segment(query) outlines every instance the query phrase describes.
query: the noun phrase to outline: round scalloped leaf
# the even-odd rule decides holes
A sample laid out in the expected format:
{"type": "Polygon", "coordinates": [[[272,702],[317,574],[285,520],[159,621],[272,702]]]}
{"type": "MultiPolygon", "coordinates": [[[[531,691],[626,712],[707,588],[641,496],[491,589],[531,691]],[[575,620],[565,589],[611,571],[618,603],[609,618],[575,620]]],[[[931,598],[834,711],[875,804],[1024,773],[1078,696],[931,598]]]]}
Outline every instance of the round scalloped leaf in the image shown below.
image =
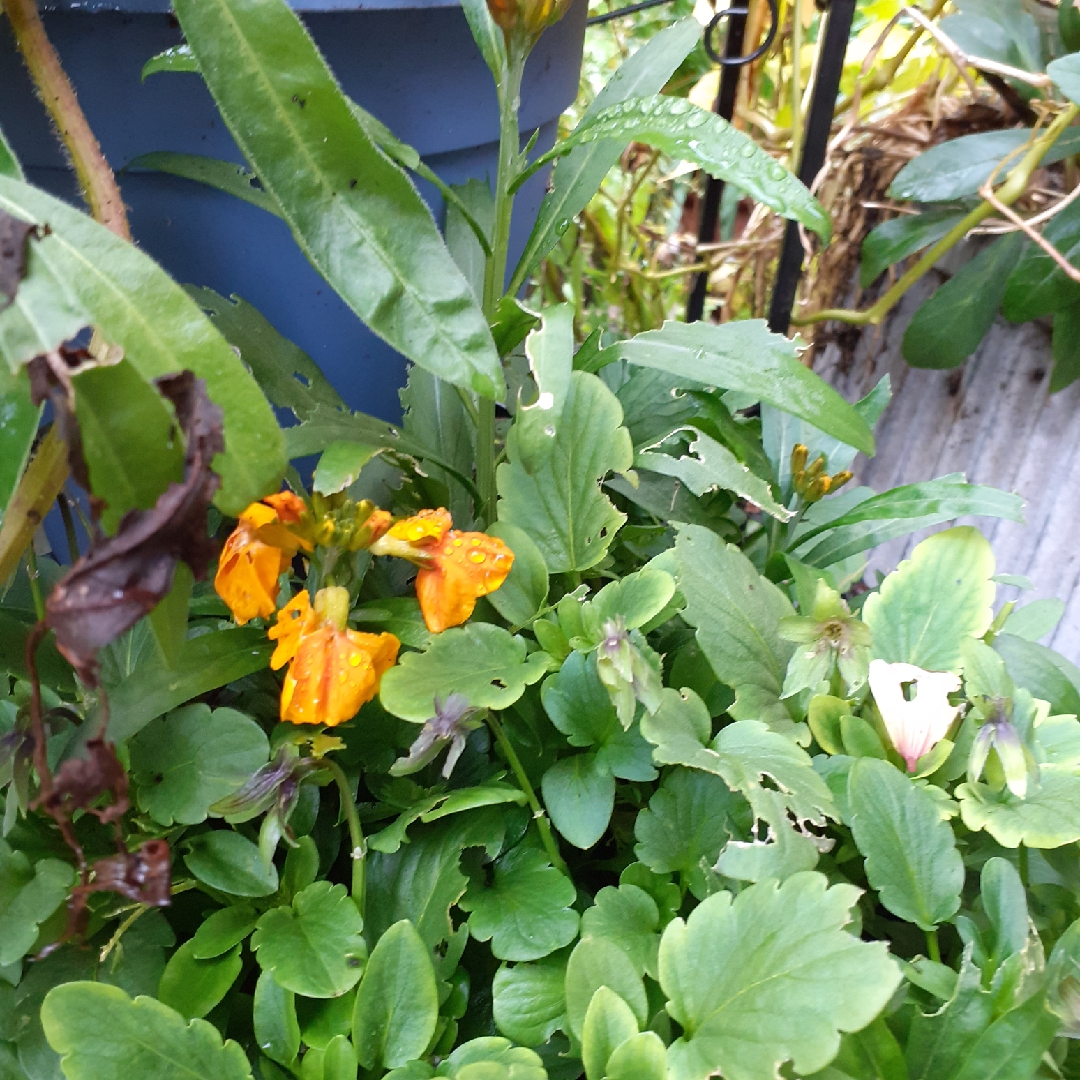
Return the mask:
{"type": "Polygon", "coordinates": [[[965,783],[956,789],[963,823],[972,831],[985,830],[1004,847],[1015,848],[1021,843],[1032,848],[1056,848],[1080,839],[1080,776],[1045,768],[1038,784],[1023,800],[1006,791],[996,794],[983,783],[965,783]]]}

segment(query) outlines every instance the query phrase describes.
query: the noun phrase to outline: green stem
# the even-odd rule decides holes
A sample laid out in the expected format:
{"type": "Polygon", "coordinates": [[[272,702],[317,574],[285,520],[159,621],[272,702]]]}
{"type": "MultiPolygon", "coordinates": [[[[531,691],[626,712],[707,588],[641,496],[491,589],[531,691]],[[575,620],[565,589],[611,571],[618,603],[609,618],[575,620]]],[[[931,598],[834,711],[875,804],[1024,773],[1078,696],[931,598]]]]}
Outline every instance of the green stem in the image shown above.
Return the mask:
{"type": "Polygon", "coordinates": [[[1029,861],[1029,854],[1028,849],[1025,845],[1021,843],[1018,849],[1018,871],[1022,883],[1025,888],[1029,887],[1030,882],[1029,861]]]}
{"type": "Polygon", "coordinates": [[[69,549],[69,554],[72,565],[79,560],[80,555],[75,525],[69,501],[62,489],[57,498],[57,504],[59,508],[69,549]]]}
{"type": "Polygon", "coordinates": [[[937,963],[941,963],[941,958],[937,928],[926,931],[926,937],[929,959],[937,963]]]}
{"type": "Polygon", "coordinates": [[[41,622],[45,621],[46,615],[45,606],[40,587],[37,559],[32,540],[27,549],[28,577],[29,583],[37,618],[41,622]]]}
{"type": "MultiPolygon", "coordinates": [[[[483,310],[488,323],[492,322],[504,291],[513,204],[514,199],[510,189],[516,175],[520,150],[520,138],[518,118],[521,84],[527,49],[508,43],[508,56],[506,66],[497,82],[500,116],[500,142],[496,181],[493,230],[490,255],[486,261],[483,300],[483,310]]],[[[496,495],[495,470],[495,401],[481,396],[478,403],[477,428],[477,483],[479,503],[477,516],[484,523],[490,522],[494,515],[496,495]]]]}
{"type": "Polygon", "coordinates": [[[350,835],[352,870],[352,881],[351,894],[363,920],[365,916],[366,888],[366,859],[367,849],[356,806],[347,777],[339,765],[329,757],[323,757],[322,762],[336,782],[350,835]]]}
{"type": "Polygon", "coordinates": [[[487,715],[487,722],[495,737],[497,743],[510,766],[523,792],[532,811],[544,847],[553,865],[569,877],[569,870],[560,853],[547,816],[524,769],[518,756],[498,719],[489,711],[487,715]]]}

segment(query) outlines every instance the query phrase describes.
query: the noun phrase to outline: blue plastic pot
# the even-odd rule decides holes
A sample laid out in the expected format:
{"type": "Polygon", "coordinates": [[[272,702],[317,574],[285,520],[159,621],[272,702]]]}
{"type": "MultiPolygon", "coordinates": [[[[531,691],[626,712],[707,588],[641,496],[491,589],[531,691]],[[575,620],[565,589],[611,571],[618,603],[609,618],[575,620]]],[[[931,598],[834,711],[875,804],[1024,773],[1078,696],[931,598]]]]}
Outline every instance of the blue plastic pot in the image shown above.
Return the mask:
{"type": "MultiPolygon", "coordinates": [[[[404,359],[366,329],[304,258],[284,223],[257,208],[193,182],[151,172],[127,172],[119,178],[136,240],[178,280],[238,295],[259,309],[281,332],[311,354],[350,406],[392,420],[401,416],[397,393],[404,381],[404,359]]],[[[494,174],[499,120],[492,77],[475,46],[460,6],[447,0],[293,0],[346,92],[414,147],[443,179],[453,184],[494,174]]],[[[144,61],[182,40],[167,0],[54,0],[44,15],[46,27],[77,90],[82,105],[111,165],[118,170],[139,155],[162,149],[239,161],[243,160],[198,74],[160,73],[140,82],[144,61]]],[[[4,22],[0,26],[0,123],[34,184],[77,202],[74,182],[4,22]]],[[[526,67],[520,128],[526,136],[539,127],[541,149],[553,143],[557,119],[577,93],[587,4],[579,0],[571,12],[544,35],[526,67]]],[[[518,193],[510,267],[523,247],[544,192],[544,177],[538,174],[518,193]]],[[[420,185],[438,221],[443,209],[436,190],[420,185]]]]}

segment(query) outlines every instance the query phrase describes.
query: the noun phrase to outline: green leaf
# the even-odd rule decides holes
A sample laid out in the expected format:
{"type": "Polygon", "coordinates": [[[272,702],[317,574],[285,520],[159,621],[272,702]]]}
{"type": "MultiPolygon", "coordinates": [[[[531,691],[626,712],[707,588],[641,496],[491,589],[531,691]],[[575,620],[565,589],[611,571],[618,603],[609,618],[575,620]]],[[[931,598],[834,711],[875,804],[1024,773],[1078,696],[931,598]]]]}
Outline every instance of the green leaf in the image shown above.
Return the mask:
{"type": "MultiPolygon", "coordinates": [[[[486,262],[486,254],[480,240],[465,215],[467,213],[480,228],[487,240],[493,231],[495,206],[493,193],[487,181],[471,177],[463,183],[453,186],[457,201],[447,201],[444,235],[448,250],[478,299],[482,301],[486,262]]],[[[500,356],[509,351],[500,344],[501,335],[493,326],[492,331],[500,356]]],[[[515,317],[524,311],[511,299],[512,311],[515,317]]],[[[534,317],[528,324],[529,328],[535,321],[534,317]]]]}
{"type": "Polygon", "coordinates": [[[628,1004],[614,991],[602,984],[592,995],[581,1028],[582,1058],[587,1080],[602,1080],[607,1074],[607,1063],[613,1051],[631,1037],[639,1033],[639,1024],[628,1004]]]}
{"type": "MultiPolygon", "coordinates": [[[[578,214],[585,208],[625,149],[625,143],[618,139],[591,141],[575,148],[557,161],[550,180],[549,188],[507,291],[515,295],[527,278],[578,214]]],[[[583,116],[583,122],[589,122],[604,109],[633,97],[659,93],[700,39],[702,27],[694,18],[686,17],[652,35],[645,45],[623,62],[609,82],[596,96],[583,116]]],[[[486,12],[486,7],[477,0],[476,7],[486,12]]]]}
{"type": "Polygon", "coordinates": [[[256,1040],[263,1053],[273,1060],[287,1066],[294,1062],[299,1052],[301,1034],[296,1012],[294,994],[278,985],[269,971],[262,971],[257,981],[253,1001],[253,1024],[256,1040]]]}
{"type": "Polygon", "coordinates": [[[4,176],[23,181],[24,176],[19,162],[2,131],[0,129],[0,176],[4,176]]]}
{"type": "Polygon", "coordinates": [[[521,696],[527,686],[539,680],[547,670],[548,656],[541,651],[527,655],[526,641],[493,624],[473,623],[434,635],[426,652],[404,654],[398,664],[383,676],[380,691],[381,702],[388,711],[406,720],[421,723],[435,715],[434,700],[437,695],[443,701],[455,693],[465,696],[473,707],[501,710],[509,707],[521,696]]]}
{"type": "Polygon", "coordinates": [[[108,342],[119,347],[145,380],[188,369],[206,382],[209,396],[223,411],[226,451],[215,459],[215,469],[223,478],[215,503],[224,513],[239,514],[250,502],[277,488],[285,466],[283,437],[269,405],[243,364],[187,295],[146,254],[71,207],[33,187],[0,177],[0,208],[21,218],[49,224],[50,235],[33,246],[59,280],[92,316],[91,320],[108,342]]]}
{"type": "Polygon", "coordinates": [[[953,1080],[1027,1080],[1037,1074],[1041,1061],[1057,1033],[1060,1021],[1047,1007],[1045,992],[1030,996],[1026,1001],[997,1018],[977,1039],[953,1076],[953,1080]]]}
{"type": "Polygon", "coordinates": [[[626,473],[634,463],[629,433],[622,426],[622,410],[615,395],[594,375],[574,371],[554,442],[542,461],[529,461],[513,426],[507,436],[507,460],[497,468],[498,519],[520,527],[536,543],[551,573],[587,570],[601,560],[625,518],[602,492],[598,483],[610,472],[626,473]]]}
{"type": "Polygon", "coordinates": [[[144,64],[140,79],[144,81],[149,75],[161,72],[188,72],[199,73],[198,63],[187,44],[170,47],[152,57],[144,64]]]}
{"type": "Polygon", "coordinates": [[[204,184],[247,202],[279,218],[283,217],[281,210],[272,196],[262,188],[256,175],[235,163],[197,155],[160,151],[138,156],[128,163],[125,170],[140,169],[159,172],[204,184]]]}
{"type": "Polygon", "coordinates": [[[320,860],[319,850],[312,836],[299,836],[287,852],[284,866],[280,878],[280,887],[283,897],[290,902],[296,895],[315,881],[318,876],[320,860]]]}
{"type": "MultiPolygon", "coordinates": [[[[908,1074],[903,1052],[883,1017],[878,1017],[873,1023],[859,1032],[847,1034],[843,1037],[840,1051],[832,1067],[858,1080],[908,1080],[908,1074]]],[[[954,976],[952,969],[944,969],[954,976]]]]}
{"type": "Polygon", "coordinates": [[[4,368],[0,368],[0,513],[1,517],[29,459],[31,450],[37,431],[42,408],[33,404],[30,395],[28,375],[23,371],[14,376],[4,368]]]}
{"type": "Polygon", "coordinates": [[[437,986],[430,952],[410,921],[402,920],[393,925],[381,936],[370,957],[357,993],[352,1026],[353,1040],[360,1065],[364,1068],[396,1068],[422,1056],[435,1031],[439,1008],[437,986]]]}
{"type": "Polygon", "coordinates": [[[879,495],[870,494],[844,513],[820,523],[812,521],[811,527],[797,534],[793,547],[807,552],[799,557],[810,566],[826,567],[876,545],[884,538],[889,538],[962,516],[987,516],[1023,522],[1023,501],[1019,496],[986,486],[966,483],[962,474],[950,474],[930,481],[894,488],[879,495]],[[823,534],[827,534],[807,551],[806,545],[823,534]],[[889,535],[880,532],[876,522],[882,522],[889,535]]]}
{"type": "Polygon", "coordinates": [[[957,367],[973,354],[991,327],[1006,290],[1006,284],[1019,256],[1024,240],[1018,232],[999,237],[981,250],[918,308],[905,331],[902,343],[903,358],[913,367],[939,370],[957,367]]]}
{"type": "Polygon", "coordinates": [[[981,637],[989,627],[993,616],[991,605],[997,588],[992,580],[996,563],[988,541],[974,527],[962,526],[935,534],[916,546],[911,556],[883,581],[879,591],[868,598],[861,615],[873,633],[872,656],[891,662],[905,662],[930,671],[961,671],[962,644],[967,637],[981,637]]]}
{"type": "Polygon", "coordinates": [[[879,893],[882,904],[897,917],[931,931],[958,911],[964,879],[964,867],[950,825],[940,817],[937,800],[887,762],[871,758],[858,758],[849,776],[850,823],[857,846],[865,858],[866,874],[871,886],[879,893]]]}
{"type": "Polygon", "coordinates": [[[627,630],[644,627],[665,610],[675,593],[675,580],[665,571],[647,566],[607,584],[590,600],[584,602],[582,609],[583,622],[598,644],[604,634],[603,627],[607,621],[621,618],[627,630]]]}
{"type": "Polygon", "coordinates": [[[991,1022],[993,1013],[992,995],[981,990],[981,972],[971,961],[969,951],[962,958],[960,972],[950,999],[938,1010],[928,1015],[915,1009],[906,1051],[908,1070],[912,1080],[952,1080],[966,1054],[991,1022]]]}
{"type": "Polygon", "coordinates": [[[1010,956],[1023,950],[1028,942],[1029,913],[1024,885],[1017,870],[1006,859],[996,856],[988,860],[983,866],[980,877],[980,895],[985,913],[993,931],[993,949],[992,958],[998,963],[1010,956]]]}
{"type": "Polygon", "coordinates": [[[667,1010],[684,1030],[668,1051],[672,1077],[700,1080],[719,1070],[729,1080],[771,1080],[783,1062],[790,1060],[796,1072],[805,1075],[825,1067],[838,1051],[841,1031],[857,1030],[868,1024],[887,1002],[900,979],[883,942],[865,943],[844,930],[860,891],[844,883],[829,888],[825,876],[812,872],[795,874],[779,886],[770,881],[752,885],[734,898],[723,891],[704,900],[685,921],[676,918],[665,930],[660,947],[660,982],[669,1000],[667,1010]]]}
{"type": "Polygon", "coordinates": [[[720,778],[696,770],[676,768],[666,773],[648,805],[638,813],[635,824],[635,856],[657,873],[666,874],[676,870],[686,874],[699,873],[715,864],[721,849],[735,830],[731,816],[739,811],[741,800],[720,778]]]}
{"type": "Polygon", "coordinates": [[[130,742],[131,772],[138,788],[138,806],[160,824],[196,824],[205,821],[210,805],[238,790],[269,758],[269,743],[261,727],[244,714],[226,707],[212,711],[206,704],[192,704],[151,722],[130,742]]]}
{"type": "Polygon", "coordinates": [[[632,1036],[626,1040],[613,1051],[608,1059],[606,1067],[607,1075],[613,1080],[666,1080],[667,1075],[666,1049],[664,1043],[654,1031],[646,1031],[632,1036]]]}
{"type": "Polygon", "coordinates": [[[949,232],[963,217],[962,213],[951,210],[931,210],[916,214],[904,214],[881,223],[874,227],[862,242],[860,253],[860,288],[869,288],[884,271],[915,252],[936,242],[949,232]]]}
{"type": "Polygon", "coordinates": [[[186,38],[231,133],[285,217],[305,254],[364,322],[399,351],[441,377],[491,397],[502,397],[503,381],[494,344],[472,292],[447,251],[430,214],[406,175],[373,145],[298,17],[282,2],[251,4],[235,0],[179,0],[175,9],[186,38]]]}
{"type": "Polygon", "coordinates": [[[458,1047],[440,1063],[436,1075],[454,1080],[548,1080],[541,1056],[528,1048],[511,1046],[508,1040],[496,1037],[484,1037],[474,1039],[458,1047]]]}
{"type": "Polygon", "coordinates": [[[336,997],[351,988],[359,979],[366,954],[360,916],[345,887],[320,880],[309,886],[295,897],[291,906],[271,908],[260,919],[251,943],[262,969],[271,973],[280,986],[306,997],[323,998],[336,997]]]}
{"type": "Polygon", "coordinates": [[[381,450],[377,447],[355,442],[335,441],[326,447],[314,472],[312,483],[313,490],[324,495],[336,494],[351,486],[357,479],[362,468],[381,450]]]}
{"type": "Polygon", "coordinates": [[[536,960],[568,944],[578,933],[579,915],[570,907],[576,896],[574,885],[564,874],[553,868],[542,851],[520,844],[500,858],[494,865],[493,879],[490,886],[473,880],[458,905],[470,913],[469,933],[478,941],[491,941],[491,951],[499,959],[517,961],[536,960]]]}
{"type": "Polygon", "coordinates": [[[503,33],[494,21],[483,0],[463,0],[462,7],[475,41],[487,65],[497,80],[502,76],[507,62],[507,51],[503,33]]]}
{"type": "Polygon", "coordinates": [[[570,304],[561,304],[545,310],[539,328],[530,332],[525,340],[525,352],[537,391],[536,401],[528,405],[519,402],[514,424],[515,438],[521,463],[530,474],[546,461],[554,446],[570,387],[574,353],[574,307],[570,304]]]}
{"type": "Polygon", "coordinates": [[[567,1027],[565,989],[566,958],[556,953],[533,963],[503,964],[495,974],[492,985],[494,1021],[502,1034],[522,1045],[535,1047],[547,1042],[556,1030],[567,1027]]]}
{"type": "Polygon", "coordinates": [[[627,954],[639,976],[647,973],[655,979],[657,972],[656,964],[659,944],[659,910],[655,900],[643,889],[631,883],[622,883],[617,887],[607,886],[598,891],[594,899],[594,905],[582,912],[581,933],[583,938],[604,938],[614,942],[627,954]]]}
{"type": "Polygon", "coordinates": [[[169,668],[159,656],[152,655],[140,661],[134,670],[117,685],[109,687],[110,713],[107,734],[109,741],[122,742],[139,732],[152,720],[194,698],[266,667],[273,649],[263,630],[246,627],[213,631],[188,640],[184,643],[176,663],[169,668]]]}
{"type": "MultiPolygon", "coordinates": [[[[926,151],[909,161],[895,177],[888,191],[890,198],[922,202],[943,202],[961,199],[974,195],[1003,158],[1024,145],[1032,133],[1027,129],[1008,129],[961,136],[942,143],[926,151]]],[[[1059,138],[1041,161],[1044,166],[1077,153],[1077,132],[1068,132],[1059,138]]]]}
{"type": "Polygon", "coordinates": [[[185,865],[196,878],[215,889],[231,895],[251,897],[265,896],[275,892],[278,886],[278,876],[275,866],[264,864],[257,846],[238,833],[226,830],[211,830],[184,841],[188,851],[184,855],[185,865]]]}
{"type": "Polygon", "coordinates": [[[1080,303],[1075,303],[1053,314],[1052,353],[1054,364],[1049,387],[1051,394],[1059,391],[1072,384],[1080,375],[1080,303]]]}
{"type": "Polygon", "coordinates": [[[366,930],[369,940],[376,941],[389,926],[403,918],[409,919],[429,948],[434,949],[453,934],[449,911],[465,891],[468,881],[459,866],[463,850],[473,847],[486,849],[489,858],[496,856],[501,848],[506,826],[505,811],[496,807],[473,811],[430,826],[414,829],[409,842],[392,854],[372,852],[367,859],[368,902],[366,930]]]}
{"type": "Polygon", "coordinates": [[[1034,643],[1053,632],[1065,614],[1066,606],[1063,602],[1055,598],[1044,598],[1014,609],[1007,618],[1001,631],[1034,643]]]}
{"type": "Polygon", "coordinates": [[[1004,660],[1009,675],[1019,685],[1030,691],[1035,697],[1050,702],[1052,714],[1065,714],[1080,715],[1080,670],[1058,653],[1035,642],[1030,642],[1008,633],[1001,633],[994,638],[993,647],[1004,660]]]}
{"type": "Polygon", "coordinates": [[[780,521],[788,521],[794,514],[775,501],[768,483],[753,473],[725,446],[704,433],[695,431],[695,437],[689,448],[689,454],[679,457],[657,452],[639,453],[635,459],[634,466],[678,478],[698,497],[712,490],[727,490],[753,503],[780,521]]]}
{"type": "Polygon", "coordinates": [[[755,818],[751,841],[730,840],[718,859],[715,869],[723,875],[742,881],[785,880],[794,874],[815,869],[819,855],[814,836],[794,827],[789,817],[784,795],[766,789],[754,793],[750,800],[755,818]]]}
{"type": "MultiPolygon", "coordinates": [[[[1080,284],[1069,278],[1063,269],[1037,244],[1028,244],[1009,276],[1003,299],[1002,310],[1005,317],[1014,322],[1021,322],[1050,315],[1075,304],[1080,296],[1080,284]]],[[[1080,209],[1073,203],[1051,218],[1042,231],[1042,235],[1071,263],[1080,264],[1080,209]]]]}
{"type": "Polygon", "coordinates": [[[355,1003],[356,987],[339,997],[328,999],[316,999],[300,998],[302,1014],[298,1014],[301,1022],[301,1039],[305,1045],[318,1049],[326,1049],[337,1036],[347,1036],[351,1033],[352,1019],[355,1003]]]}
{"type": "Polygon", "coordinates": [[[603,986],[614,992],[626,1005],[639,1026],[644,1026],[648,1016],[648,1002],[643,982],[626,953],[614,942],[605,938],[584,938],[575,947],[567,964],[565,985],[568,1021],[575,1038],[582,1038],[588,1010],[596,992],[603,986]]]}
{"type": "Polygon", "coordinates": [[[742,552],[703,527],[688,525],[679,529],[675,551],[681,569],[680,590],[688,601],[683,617],[697,629],[697,639],[718,678],[736,691],[736,701],[729,711],[735,719],[759,718],[773,724],[790,725],[791,717],[781,697],[787,665],[795,646],[779,637],[779,619],[795,614],[790,602],[777,586],[761,576],[742,552]]]}
{"type": "Polygon", "coordinates": [[[785,217],[800,222],[828,243],[832,224],[818,202],[796,178],[751,139],[720,117],[691,104],[686,98],[658,95],[630,98],[600,110],[586,119],[566,138],[532,164],[534,169],[581,144],[605,140],[618,141],[624,147],[631,142],[642,142],[678,160],[692,161],[716,179],[732,182],[754,199],[785,217]]]}
{"type": "Polygon", "coordinates": [[[245,902],[216,911],[206,918],[196,931],[192,939],[192,957],[196,959],[211,959],[228,951],[244,939],[253,931],[258,920],[258,912],[245,902]]]}
{"type": "Polygon", "coordinates": [[[61,1055],[64,1074],[69,1080],[115,1080],[120,1076],[134,1078],[152,1077],[156,1080],[250,1080],[251,1074],[247,1058],[240,1046],[232,1040],[224,1042],[214,1025],[198,1019],[187,1024],[179,1014],[160,1002],[146,996],[133,999],[116,987],[94,982],[71,982],[55,987],[45,998],[41,1015],[48,1043],[61,1055]]]}
{"type": "Polygon", "coordinates": [[[74,884],[75,875],[71,865],[51,857],[33,863],[24,852],[12,849],[6,841],[0,839],[0,966],[12,964],[31,950],[38,936],[38,928],[67,898],[69,888],[74,884]]]}
{"type": "Polygon", "coordinates": [[[997,795],[982,783],[964,783],[957,788],[955,794],[960,804],[961,817],[966,827],[972,831],[985,830],[1002,846],[1015,849],[1019,844],[1034,848],[1056,848],[1080,839],[1080,777],[1061,772],[1044,769],[1037,785],[1021,800],[1006,790],[997,795]]]}
{"type": "Polygon", "coordinates": [[[522,626],[530,622],[544,606],[548,596],[549,576],[543,555],[526,532],[509,522],[496,521],[486,530],[489,535],[502,539],[514,554],[514,562],[509,575],[500,588],[487,596],[488,601],[511,625],[522,626]]]}
{"type": "Polygon", "coordinates": [[[637,366],[659,369],[684,382],[743,392],[805,420],[822,431],[872,456],[875,444],[870,427],[859,412],[797,359],[802,342],[768,332],[764,320],[742,320],[721,325],[699,322],[690,324],[666,322],[661,329],[644,332],[605,351],[613,359],[622,358],[637,366]]]}
{"type": "Polygon", "coordinates": [[[609,772],[602,768],[595,754],[577,754],[560,759],[545,772],[541,783],[544,804],[556,829],[571,843],[583,850],[593,847],[606,831],[614,806],[616,781],[609,772]]]}
{"type": "Polygon", "coordinates": [[[169,959],[161,978],[157,995],[160,1001],[176,1011],[186,1020],[205,1017],[224,997],[238,977],[242,968],[241,945],[237,944],[228,951],[211,959],[197,959],[194,955],[194,939],[190,939],[178,948],[169,959]]]}
{"type": "Polygon", "coordinates": [[[1076,55],[1067,55],[1048,64],[1046,68],[1047,73],[1066,97],[1073,101],[1080,99],[1080,70],[1078,70],[1078,59],[1076,55]]]}

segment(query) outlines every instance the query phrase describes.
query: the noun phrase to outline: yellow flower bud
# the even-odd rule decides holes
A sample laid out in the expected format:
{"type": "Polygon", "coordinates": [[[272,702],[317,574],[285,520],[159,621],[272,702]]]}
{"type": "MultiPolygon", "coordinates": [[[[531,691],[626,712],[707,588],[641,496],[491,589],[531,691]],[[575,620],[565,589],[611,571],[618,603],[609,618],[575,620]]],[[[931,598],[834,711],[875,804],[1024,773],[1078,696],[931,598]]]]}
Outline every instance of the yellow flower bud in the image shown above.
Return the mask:
{"type": "Polygon", "coordinates": [[[853,477],[853,473],[849,470],[844,470],[832,475],[831,480],[830,491],[835,491],[850,481],[853,477]]]}
{"type": "Polygon", "coordinates": [[[792,475],[796,475],[801,473],[805,470],[808,458],[808,448],[805,444],[797,443],[792,450],[790,459],[792,475]]]}
{"type": "Polygon", "coordinates": [[[818,501],[822,498],[829,492],[831,484],[831,480],[829,476],[825,475],[818,475],[809,485],[805,493],[804,498],[807,503],[813,503],[818,501]]]}

